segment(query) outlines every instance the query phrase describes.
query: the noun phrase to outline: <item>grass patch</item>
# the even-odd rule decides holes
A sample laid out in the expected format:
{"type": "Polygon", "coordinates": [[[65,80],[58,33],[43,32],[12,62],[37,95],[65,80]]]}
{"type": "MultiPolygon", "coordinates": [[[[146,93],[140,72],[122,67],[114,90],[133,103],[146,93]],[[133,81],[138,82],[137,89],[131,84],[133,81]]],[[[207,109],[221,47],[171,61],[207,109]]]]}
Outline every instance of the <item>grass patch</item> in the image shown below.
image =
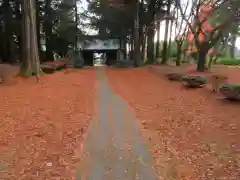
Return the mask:
{"type": "Polygon", "coordinates": [[[220,59],[220,61],[218,63],[222,65],[235,66],[240,65],[240,59],[233,58],[227,57],[220,59]]]}

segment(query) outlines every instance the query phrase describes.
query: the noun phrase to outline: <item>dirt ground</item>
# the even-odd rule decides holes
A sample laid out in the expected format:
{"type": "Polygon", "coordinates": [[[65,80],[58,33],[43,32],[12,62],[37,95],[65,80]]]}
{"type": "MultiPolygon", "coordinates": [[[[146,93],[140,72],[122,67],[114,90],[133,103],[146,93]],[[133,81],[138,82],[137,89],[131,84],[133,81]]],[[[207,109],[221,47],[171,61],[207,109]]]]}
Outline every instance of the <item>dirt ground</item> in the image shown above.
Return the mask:
{"type": "MultiPolygon", "coordinates": [[[[232,180],[236,180],[240,179],[240,126],[239,122],[240,116],[240,104],[232,103],[225,100],[219,99],[220,95],[216,95],[206,88],[198,89],[185,89],[178,81],[177,83],[166,80],[163,75],[166,72],[178,70],[190,74],[196,74],[191,66],[180,68],[154,66],[150,68],[128,69],[108,69],[107,73],[110,79],[110,83],[114,90],[122,96],[131,106],[137,117],[143,125],[142,131],[144,135],[149,141],[150,148],[154,155],[156,166],[160,179],[173,180],[221,180],[225,179],[232,180]]],[[[240,82],[240,69],[236,68],[228,68],[216,67],[213,71],[228,74],[231,82],[240,82]]],[[[208,75],[212,73],[204,73],[204,75],[208,75]]]]}
{"type": "MultiPolygon", "coordinates": [[[[149,143],[149,147],[153,153],[160,179],[173,180],[236,180],[240,179],[240,133],[239,128],[240,110],[240,104],[234,103],[219,99],[220,95],[214,94],[207,88],[192,90],[183,88],[180,83],[170,82],[164,78],[164,72],[179,71],[189,74],[196,74],[191,66],[178,68],[154,66],[135,69],[118,69],[110,68],[106,69],[111,87],[128,102],[137,118],[142,123],[142,132],[149,143]]],[[[0,87],[0,179],[9,180],[40,180],[47,179],[51,180],[60,179],[67,180],[76,179],[76,171],[79,160],[79,152],[85,132],[91,119],[94,115],[95,87],[96,73],[94,68],[75,70],[64,75],[64,71],[50,75],[46,75],[41,78],[40,84],[36,84],[36,78],[24,79],[16,78],[9,84],[0,87]]],[[[222,66],[213,68],[214,73],[218,72],[228,75],[230,82],[240,82],[240,68],[227,68],[222,66]]],[[[202,75],[209,75],[212,73],[205,73],[202,75]]]]}
{"type": "Polygon", "coordinates": [[[52,75],[46,75],[42,77],[39,84],[36,84],[35,78],[26,79],[16,78],[12,80],[10,84],[0,86],[0,175],[0,179],[9,180],[52,180],[57,179],[68,180],[76,178],[76,167],[80,157],[78,151],[83,139],[83,135],[87,128],[93,113],[93,105],[95,97],[95,70],[82,70],[73,72],[66,74],[63,72],[58,72],[52,75]]]}

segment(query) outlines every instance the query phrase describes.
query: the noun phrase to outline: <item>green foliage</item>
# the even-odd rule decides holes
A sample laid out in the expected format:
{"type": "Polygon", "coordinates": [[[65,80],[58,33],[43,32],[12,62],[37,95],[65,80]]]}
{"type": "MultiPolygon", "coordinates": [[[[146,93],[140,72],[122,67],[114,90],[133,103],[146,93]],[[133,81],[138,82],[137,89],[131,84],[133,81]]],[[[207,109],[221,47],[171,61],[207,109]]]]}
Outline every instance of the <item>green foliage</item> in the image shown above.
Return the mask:
{"type": "MultiPolygon", "coordinates": [[[[75,7],[75,3],[68,3],[71,1],[65,0],[36,0],[36,18],[37,32],[39,47],[41,50],[42,57],[44,57],[43,52],[47,43],[48,43],[47,50],[53,53],[53,54],[57,54],[63,57],[70,48],[74,45],[76,38],[76,30],[75,13],[74,9],[75,7]],[[46,5],[49,4],[49,6],[46,5]]],[[[22,45],[21,38],[22,40],[21,25],[22,10],[21,3],[24,1],[16,0],[0,0],[0,37],[1,41],[0,48],[0,58],[6,61],[9,59],[13,60],[19,59],[21,50],[20,46],[22,45]],[[14,59],[10,56],[16,57],[14,59]]],[[[82,33],[78,28],[78,34],[82,34],[82,33]]],[[[76,1],[79,2],[79,0],[76,1]]]]}
{"type": "Polygon", "coordinates": [[[79,38],[83,34],[81,30],[80,29],[76,29],[76,23],[74,17],[75,19],[74,3],[72,4],[67,1],[63,1],[60,3],[55,4],[56,8],[55,10],[54,7],[51,7],[53,12],[50,15],[52,16],[54,24],[53,29],[53,33],[51,37],[52,45],[53,51],[58,54],[62,57],[65,56],[68,50],[74,47],[76,39],[76,30],[79,38]]]}
{"type": "MultiPolygon", "coordinates": [[[[168,48],[169,52],[168,50],[169,55],[168,53],[169,58],[173,58],[177,57],[177,46],[176,42],[172,41],[170,47],[170,51],[168,48]]],[[[159,53],[160,57],[162,57],[162,51],[160,48],[159,53]]],[[[163,41],[160,41],[160,47],[163,47],[163,41]]],[[[155,51],[157,49],[155,48],[154,48],[155,51]]],[[[155,46],[156,47],[156,43],[155,46]]]]}
{"type": "Polygon", "coordinates": [[[134,3],[132,4],[125,4],[122,8],[120,3],[116,1],[112,1],[112,3],[108,3],[110,2],[106,0],[94,0],[89,3],[88,10],[88,12],[84,12],[84,16],[90,20],[90,26],[95,29],[99,31],[100,35],[108,35],[124,37],[131,35],[134,20],[135,8],[134,3]]]}
{"type": "Polygon", "coordinates": [[[187,41],[183,41],[182,48],[183,49],[187,48],[188,47],[190,43],[187,41]]]}
{"type": "Polygon", "coordinates": [[[185,76],[181,78],[183,79],[182,80],[185,86],[185,87],[194,88],[198,88],[203,87],[201,86],[207,83],[207,79],[201,76],[185,76]]]}
{"type": "Polygon", "coordinates": [[[170,50],[169,55],[168,53],[169,58],[173,58],[177,57],[177,46],[176,42],[172,41],[171,44],[170,50]]]}
{"type": "Polygon", "coordinates": [[[220,87],[224,88],[228,88],[232,90],[235,89],[239,89],[240,91],[240,84],[225,84],[220,87]]]}
{"type": "Polygon", "coordinates": [[[223,59],[222,57],[218,63],[224,65],[235,66],[240,65],[240,59],[233,58],[229,57],[223,57],[223,59]]]}
{"type": "Polygon", "coordinates": [[[222,93],[227,99],[232,100],[238,100],[239,102],[240,98],[240,84],[226,84],[222,85],[219,89],[220,93],[222,93]]]}
{"type": "Polygon", "coordinates": [[[133,63],[133,61],[116,61],[115,64],[113,64],[114,67],[119,68],[129,68],[134,66],[133,63]]]}

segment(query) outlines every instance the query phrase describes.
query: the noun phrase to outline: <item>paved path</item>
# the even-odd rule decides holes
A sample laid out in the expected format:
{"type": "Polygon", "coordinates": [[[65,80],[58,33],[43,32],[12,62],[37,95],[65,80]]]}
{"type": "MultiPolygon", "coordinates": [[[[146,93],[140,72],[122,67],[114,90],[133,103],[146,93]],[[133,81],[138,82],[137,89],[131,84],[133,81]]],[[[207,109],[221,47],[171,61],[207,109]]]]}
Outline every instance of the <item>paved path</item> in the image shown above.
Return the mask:
{"type": "Polygon", "coordinates": [[[108,85],[106,76],[103,69],[98,69],[97,75],[98,81],[98,99],[96,104],[97,116],[93,121],[88,132],[84,145],[84,150],[83,160],[80,166],[79,171],[83,177],[82,180],[148,180],[155,180],[157,179],[155,170],[152,167],[151,157],[144,142],[140,136],[138,126],[131,111],[128,108],[126,102],[113,92],[108,85]]]}

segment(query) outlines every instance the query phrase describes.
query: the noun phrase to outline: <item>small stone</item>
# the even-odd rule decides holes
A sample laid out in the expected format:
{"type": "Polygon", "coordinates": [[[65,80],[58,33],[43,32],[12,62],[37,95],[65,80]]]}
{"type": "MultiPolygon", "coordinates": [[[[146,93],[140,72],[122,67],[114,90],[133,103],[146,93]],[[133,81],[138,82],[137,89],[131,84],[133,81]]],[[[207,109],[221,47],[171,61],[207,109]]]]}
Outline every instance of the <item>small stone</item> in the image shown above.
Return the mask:
{"type": "Polygon", "coordinates": [[[59,161],[60,165],[67,166],[68,164],[65,160],[61,158],[59,161]]]}
{"type": "Polygon", "coordinates": [[[52,167],[53,164],[50,162],[49,162],[45,164],[47,165],[45,166],[52,167]]]}

